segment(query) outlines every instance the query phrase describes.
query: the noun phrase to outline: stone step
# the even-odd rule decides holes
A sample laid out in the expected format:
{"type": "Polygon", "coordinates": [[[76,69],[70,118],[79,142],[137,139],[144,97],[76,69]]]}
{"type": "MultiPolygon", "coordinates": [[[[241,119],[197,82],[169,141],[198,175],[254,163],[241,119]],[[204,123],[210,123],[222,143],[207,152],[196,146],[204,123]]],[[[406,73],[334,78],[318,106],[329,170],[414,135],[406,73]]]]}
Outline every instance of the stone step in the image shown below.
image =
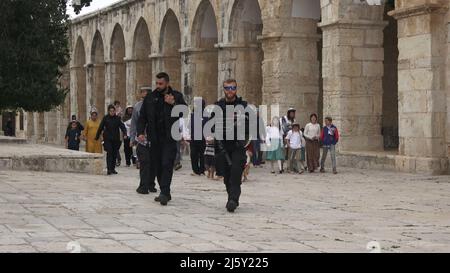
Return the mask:
{"type": "Polygon", "coordinates": [[[27,140],[22,138],[8,137],[4,136],[0,136],[0,144],[26,144],[27,142],[27,140]]]}
{"type": "Polygon", "coordinates": [[[104,173],[105,160],[103,154],[91,154],[83,152],[78,152],[56,147],[44,145],[8,143],[0,142],[0,170],[20,170],[33,171],[52,172],[75,173],[83,173],[99,175],[104,173]]]}

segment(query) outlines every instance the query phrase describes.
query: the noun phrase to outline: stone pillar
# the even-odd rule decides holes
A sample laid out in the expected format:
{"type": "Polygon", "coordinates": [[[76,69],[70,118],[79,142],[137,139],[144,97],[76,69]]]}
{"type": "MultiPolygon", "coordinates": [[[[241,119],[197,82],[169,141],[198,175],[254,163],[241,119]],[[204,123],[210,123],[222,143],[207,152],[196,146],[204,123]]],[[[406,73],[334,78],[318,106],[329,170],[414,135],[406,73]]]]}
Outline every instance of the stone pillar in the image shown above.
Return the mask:
{"type": "Polygon", "coordinates": [[[448,8],[434,1],[418,0],[416,1],[397,1],[396,10],[390,12],[389,14],[398,20],[399,74],[399,120],[400,154],[414,159],[413,167],[417,172],[426,171],[434,173],[448,173],[448,156],[446,150],[446,122],[447,110],[445,57],[447,53],[447,30],[446,13],[448,8]]]}
{"type": "Polygon", "coordinates": [[[127,105],[134,105],[136,102],[136,93],[138,86],[137,88],[136,78],[137,60],[133,59],[125,59],[126,65],[126,91],[127,105]]]}
{"type": "Polygon", "coordinates": [[[187,48],[182,50],[183,59],[185,60],[184,73],[184,94],[189,102],[192,102],[194,97],[201,97],[206,100],[207,104],[214,104],[218,98],[218,50],[214,48],[206,49],[208,48],[187,48]]]}
{"type": "MultiPolygon", "coordinates": [[[[72,79],[70,82],[70,103],[71,103],[70,107],[71,111],[70,115],[73,115],[78,113],[78,102],[77,97],[78,99],[77,92],[78,88],[77,83],[78,85],[77,79],[76,81],[79,68],[80,67],[72,66],[70,68],[70,78],[72,79]]],[[[87,88],[91,87],[88,83],[87,88]]]]}
{"type": "Polygon", "coordinates": [[[290,107],[297,109],[297,120],[303,127],[309,120],[310,113],[318,113],[319,85],[320,66],[319,61],[317,44],[321,37],[317,33],[317,20],[307,19],[291,19],[298,23],[293,25],[291,30],[286,28],[286,32],[265,33],[260,39],[262,42],[264,53],[263,70],[264,81],[263,94],[263,104],[267,105],[276,104],[280,104],[281,116],[285,115],[287,111],[290,107]]]}
{"type": "Polygon", "coordinates": [[[215,46],[219,49],[219,55],[218,60],[219,64],[218,79],[218,83],[219,97],[223,97],[223,91],[222,84],[225,79],[233,78],[237,80],[239,89],[238,94],[248,101],[249,104],[253,104],[257,106],[261,105],[262,101],[262,66],[261,62],[263,53],[259,44],[247,44],[243,45],[237,44],[228,44],[220,43],[215,46]]]}
{"type": "MultiPolygon", "coordinates": [[[[94,95],[95,90],[94,85],[94,73],[93,64],[87,64],[85,65],[86,69],[86,90],[87,106],[89,112],[94,104],[94,95]]],[[[99,113],[99,115],[103,116],[103,113],[99,113]]]]}
{"type": "MultiPolygon", "coordinates": [[[[342,136],[338,149],[342,151],[364,151],[383,150],[383,138],[381,134],[382,120],[382,86],[384,51],[383,46],[383,30],[387,23],[383,21],[381,15],[379,20],[341,19],[326,21],[320,25],[323,31],[323,69],[324,91],[324,116],[332,116],[336,125],[340,128],[342,136]]],[[[382,14],[382,6],[381,11],[371,10],[382,14]]]]}

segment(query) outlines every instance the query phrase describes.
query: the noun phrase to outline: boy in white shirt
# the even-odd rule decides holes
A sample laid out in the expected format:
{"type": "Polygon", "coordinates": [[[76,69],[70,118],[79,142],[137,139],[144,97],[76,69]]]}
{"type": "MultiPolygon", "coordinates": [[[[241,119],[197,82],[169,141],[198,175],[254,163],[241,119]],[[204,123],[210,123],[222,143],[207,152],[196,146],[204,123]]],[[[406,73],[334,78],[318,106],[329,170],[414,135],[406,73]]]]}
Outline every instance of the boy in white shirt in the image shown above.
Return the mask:
{"type": "Polygon", "coordinates": [[[292,129],[293,130],[289,131],[286,137],[286,144],[288,145],[289,149],[289,171],[292,172],[302,174],[304,173],[304,169],[303,162],[299,159],[301,159],[301,155],[302,141],[303,135],[300,129],[300,125],[298,124],[293,124],[292,129]]]}

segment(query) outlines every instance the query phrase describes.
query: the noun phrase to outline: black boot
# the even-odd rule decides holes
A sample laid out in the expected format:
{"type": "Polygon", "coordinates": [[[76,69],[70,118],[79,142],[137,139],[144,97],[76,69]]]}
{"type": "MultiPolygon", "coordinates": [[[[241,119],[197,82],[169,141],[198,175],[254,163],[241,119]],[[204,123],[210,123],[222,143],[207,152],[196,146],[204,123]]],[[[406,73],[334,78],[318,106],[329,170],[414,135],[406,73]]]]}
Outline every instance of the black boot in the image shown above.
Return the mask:
{"type": "Polygon", "coordinates": [[[238,203],[237,202],[233,200],[229,200],[226,206],[226,207],[228,211],[228,212],[232,213],[235,212],[236,208],[238,207],[238,203]]]}
{"type": "MultiPolygon", "coordinates": [[[[156,197],[155,197],[154,201],[157,202],[161,202],[161,195],[160,195],[156,197]]],[[[168,197],[167,196],[169,202],[170,201],[172,200],[170,193],[168,197]]]]}

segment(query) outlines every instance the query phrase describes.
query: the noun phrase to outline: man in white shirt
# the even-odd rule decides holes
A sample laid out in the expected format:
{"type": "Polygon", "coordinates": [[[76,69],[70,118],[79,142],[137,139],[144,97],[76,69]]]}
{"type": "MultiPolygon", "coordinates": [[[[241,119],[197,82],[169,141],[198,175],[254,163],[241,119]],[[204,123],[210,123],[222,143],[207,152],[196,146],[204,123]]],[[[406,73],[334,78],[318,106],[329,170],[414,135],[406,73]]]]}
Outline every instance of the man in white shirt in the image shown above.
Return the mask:
{"type": "Polygon", "coordinates": [[[299,159],[301,159],[301,155],[302,141],[303,136],[298,123],[292,124],[292,130],[289,131],[285,139],[289,149],[288,160],[289,158],[289,166],[288,171],[291,172],[302,174],[304,173],[304,169],[303,162],[299,159]]]}

